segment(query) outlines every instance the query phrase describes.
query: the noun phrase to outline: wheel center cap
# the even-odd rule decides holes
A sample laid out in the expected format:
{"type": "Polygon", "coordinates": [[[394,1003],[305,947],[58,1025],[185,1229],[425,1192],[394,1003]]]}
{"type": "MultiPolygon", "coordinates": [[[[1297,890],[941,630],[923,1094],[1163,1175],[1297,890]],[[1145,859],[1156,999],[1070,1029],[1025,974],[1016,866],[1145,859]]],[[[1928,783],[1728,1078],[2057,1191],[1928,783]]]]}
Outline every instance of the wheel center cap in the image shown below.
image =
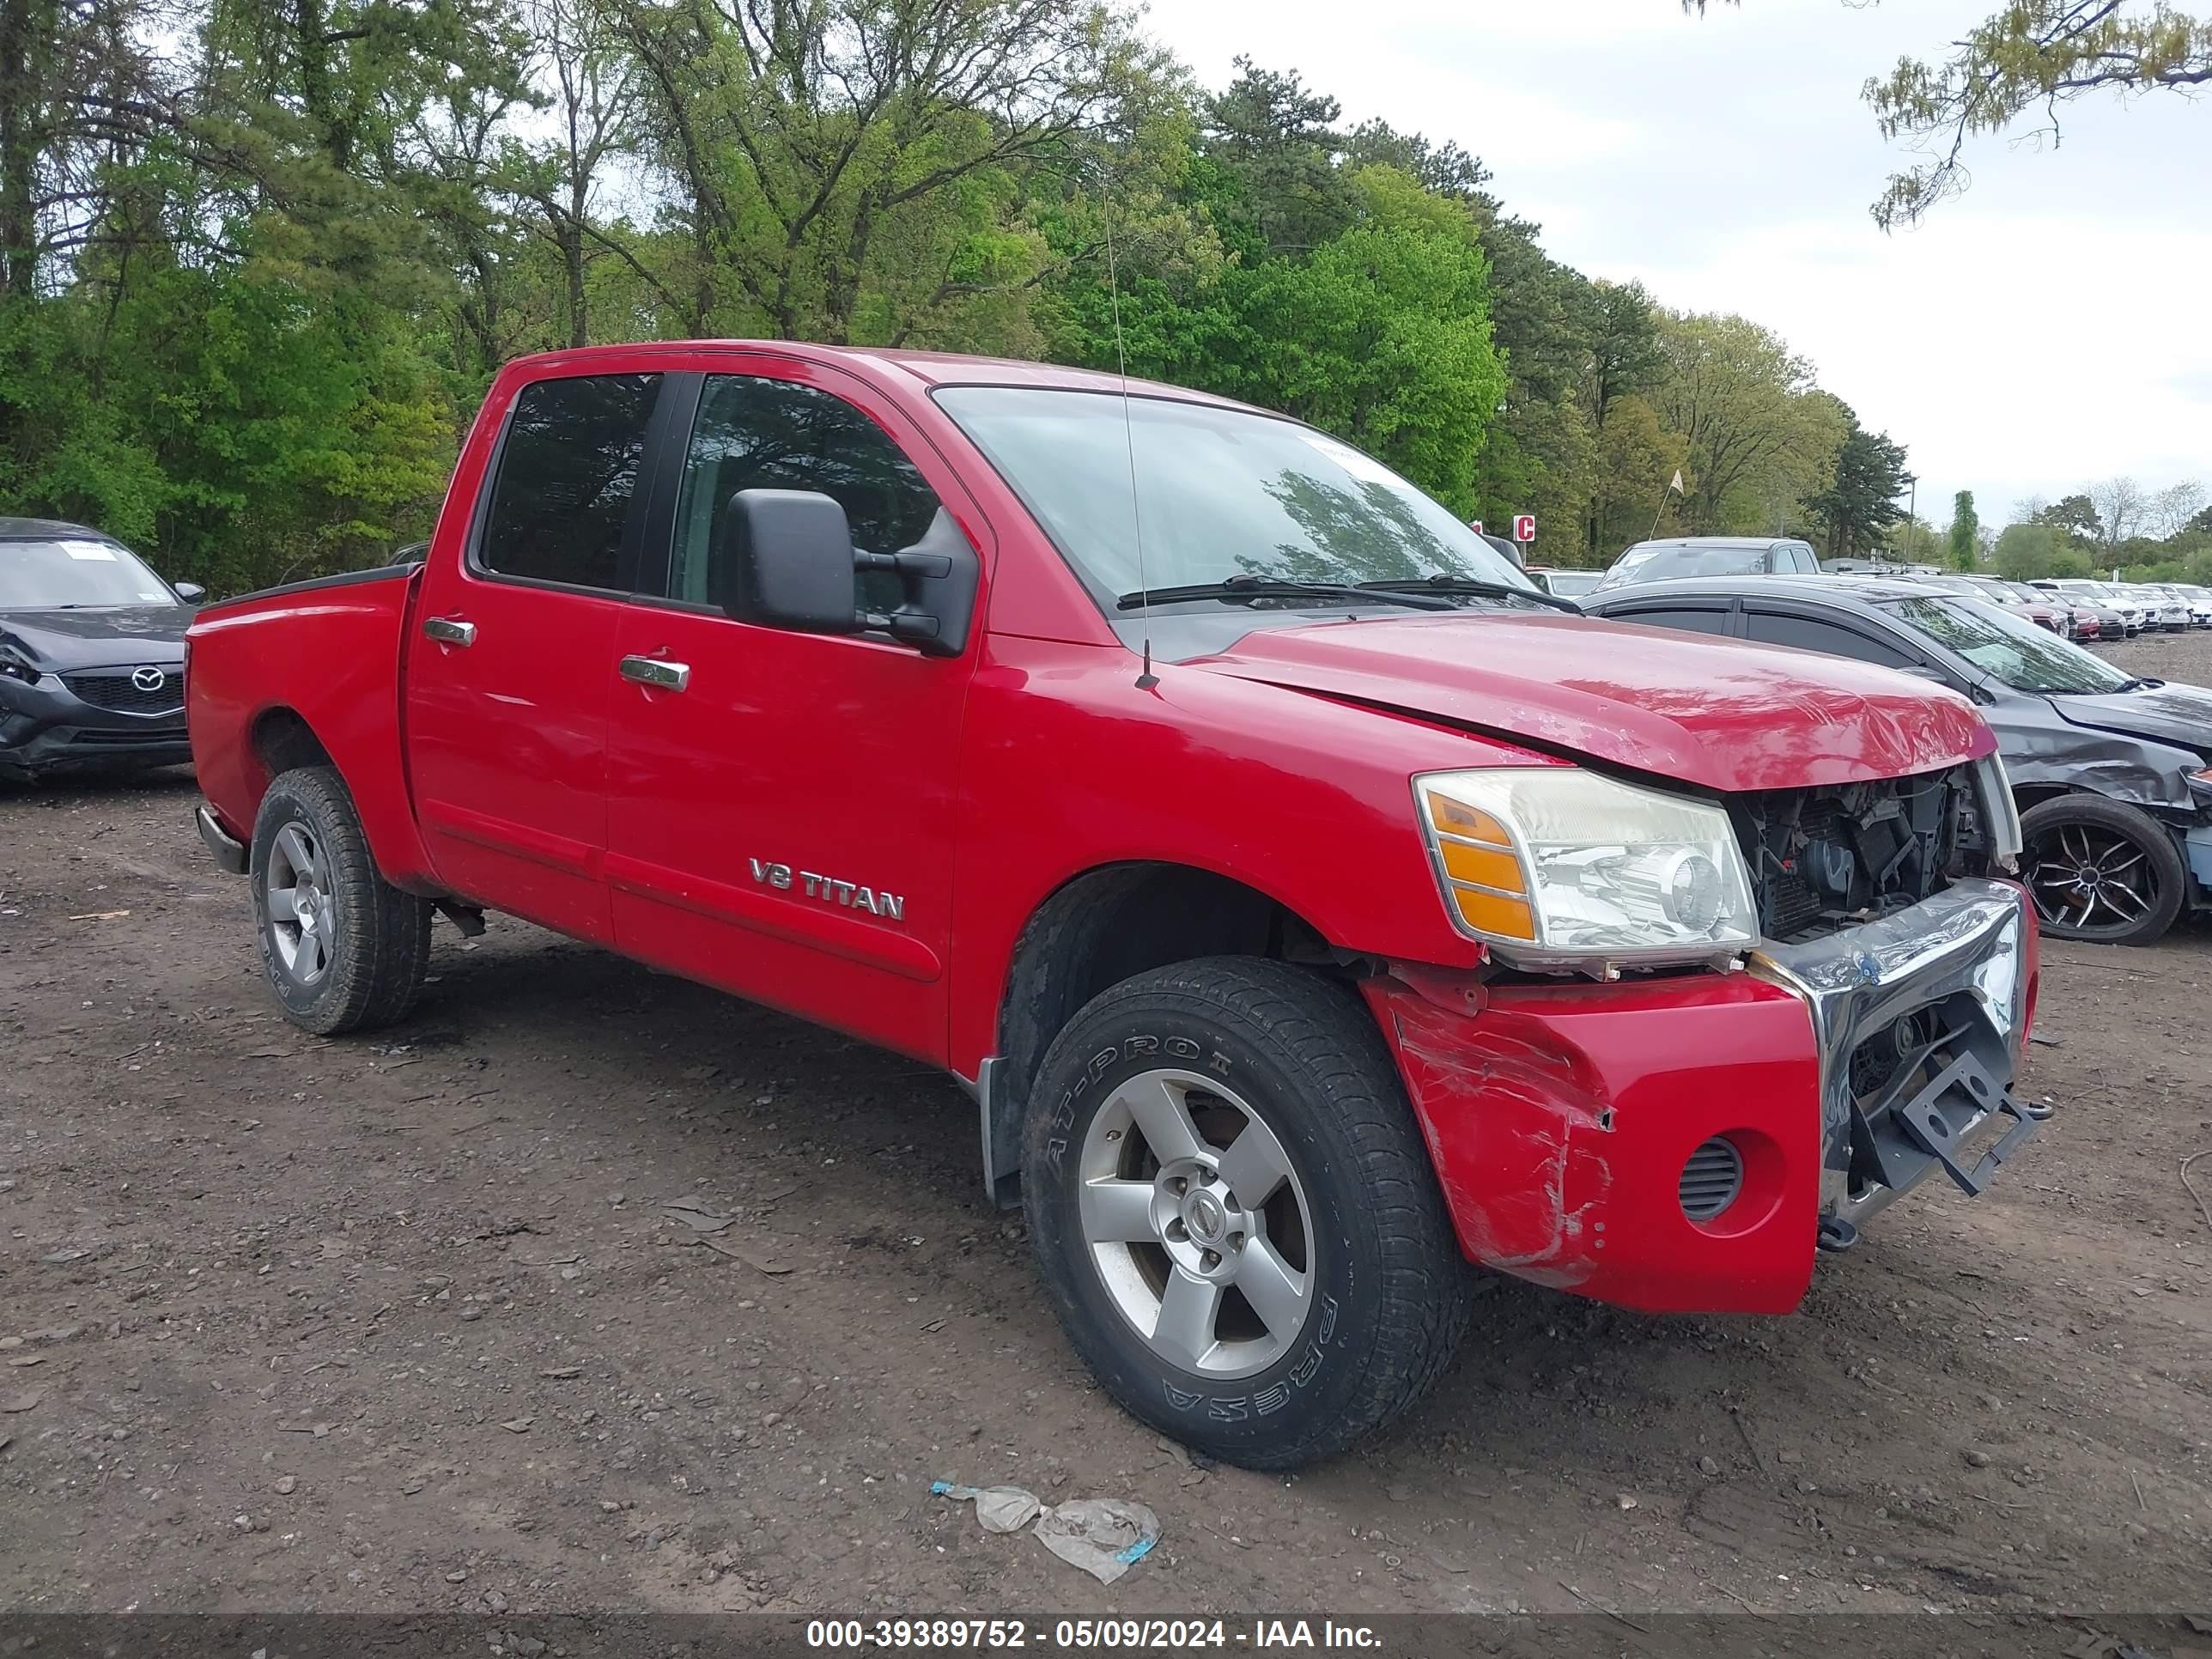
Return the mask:
{"type": "Polygon", "coordinates": [[[1184,1224],[1194,1238],[1209,1243],[1218,1242],[1225,1233],[1226,1214],[1221,1201],[1210,1193],[1200,1188],[1193,1193],[1186,1201],[1184,1224]]]}

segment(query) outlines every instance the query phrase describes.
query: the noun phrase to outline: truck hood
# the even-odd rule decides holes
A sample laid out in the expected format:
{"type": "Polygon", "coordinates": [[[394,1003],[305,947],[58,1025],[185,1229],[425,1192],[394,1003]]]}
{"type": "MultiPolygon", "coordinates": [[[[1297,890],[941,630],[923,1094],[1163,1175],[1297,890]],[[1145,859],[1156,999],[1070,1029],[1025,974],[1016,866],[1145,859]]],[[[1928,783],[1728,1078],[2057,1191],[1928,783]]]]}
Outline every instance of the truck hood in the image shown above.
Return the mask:
{"type": "Polygon", "coordinates": [[[53,672],[121,664],[182,663],[184,631],[195,613],[187,606],[173,605],[72,609],[32,609],[0,611],[0,643],[40,668],[53,672]]]}
{"type": "Polygon", "coordinates": [[[2094,696],[2052,696],[2048,700],[2062,718],[2073,726],[2154,740],[2194,751],[2212,760],[2212,690],[2189,684],[2167,683],[2124,692],[2094,696]]]}
{"type": "Polygon", "coordinates": [[[1995,749],[1995,737],[1963,696],[1907,676],[1837,658],[1595,619],[1486,612],[1326,623],[1254,631],[1224,653],[1186,665],[1238,678],[1369,703],[1723,792],[1812,787],[1917,774],[1974,759],[1995,749]]]}

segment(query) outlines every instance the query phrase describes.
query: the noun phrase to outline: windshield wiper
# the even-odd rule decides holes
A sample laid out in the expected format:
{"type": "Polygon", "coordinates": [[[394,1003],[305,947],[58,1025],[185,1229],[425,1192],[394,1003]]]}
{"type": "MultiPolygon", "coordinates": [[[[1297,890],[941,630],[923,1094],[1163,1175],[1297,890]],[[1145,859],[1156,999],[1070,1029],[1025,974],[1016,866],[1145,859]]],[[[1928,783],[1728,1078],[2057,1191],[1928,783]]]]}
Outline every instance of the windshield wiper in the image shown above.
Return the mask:
{"type": "Polygon", "coordinates": [[[1579,616],[1583,614],[1576,601],[1532,588],[1526,589],[1502,583],[1437,573],[1424,577],[1367,581],[1358,585],[1362,590],[1398,592],[1429,592],[1526,600],[1579,616]]]}
{"type": "Polygon", "coordinates": [[[2043,695],[2116,695],[2147,689],[2158,689],[2166,683],[2160,679],[2131,676],[2116,686],[2094,690],[2087,690],[2078,688],[2058,688],[2044,690],[2043,695]]]}
{"type": "Polygon", "coordinates": [[[1364,585],[1302,581],[1241,574],[1214,582],[1159,587],[1125,593],[1115,601],[1118,609],[1127,611],[1158,604],[1210,599],[1234,604],[1262,598],[1316,598],[1376,601],[1427,610],[1455,609],[1448,598],[1376,590],[1364,585]]]}

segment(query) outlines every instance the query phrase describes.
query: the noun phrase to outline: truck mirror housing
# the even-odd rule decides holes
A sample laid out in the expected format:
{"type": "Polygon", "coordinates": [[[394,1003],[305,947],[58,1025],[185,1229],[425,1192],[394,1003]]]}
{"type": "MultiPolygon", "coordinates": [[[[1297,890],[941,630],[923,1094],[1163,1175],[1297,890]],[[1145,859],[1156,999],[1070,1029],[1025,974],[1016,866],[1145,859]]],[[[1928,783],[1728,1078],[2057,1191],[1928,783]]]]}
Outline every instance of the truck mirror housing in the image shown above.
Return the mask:
{"type": "Polygon", "coordinates": [[[957,656],[966,646],[979,586],[980,558],[957,523],[941,506],[921,539],[896,553],[855,550],[845,512],[836,500],[819,492],[750,488],[732,496],[716,565],[717,604],[735,619],[798,631],[828,634],[884,633],[932,655],[957,656]],[[863,571],[885,573],[897,580],[902,601],[889,611],[860,611],[856,605],[855,574],[863,571]]]}
{"type": "Polygon", "coordinates": [[[820,492],[749,488],[732,497],[716,560],[717,604],[734,619],[804,632],[843,634],[856,632],[860,625],[854,602],[854,556],[847,515],[839,502],[820,492]]]}

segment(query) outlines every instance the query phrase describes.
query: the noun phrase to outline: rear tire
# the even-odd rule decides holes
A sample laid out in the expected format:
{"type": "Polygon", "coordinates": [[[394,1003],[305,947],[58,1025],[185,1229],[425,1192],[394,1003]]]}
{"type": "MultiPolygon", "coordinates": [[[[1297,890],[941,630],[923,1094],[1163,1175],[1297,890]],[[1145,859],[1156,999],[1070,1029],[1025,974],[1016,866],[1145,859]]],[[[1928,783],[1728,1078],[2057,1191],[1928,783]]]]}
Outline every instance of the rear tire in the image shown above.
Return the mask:
{"type": "Polygon", "coordinates": [[[338,773],[326,766],[286,771],[271,782],[257,815],[247,868],[258,937],[265,973],[289,1022],[317,1035],[333,1035],[388,1025],[411,1012],[427,972],[432,908],[428,901],[403,893],[383,880],[370,854],[356,811],[338,773]]]}
{"type": "Polygon", "coordinates": [[[2058,938],[2124,945],[2148,945],[2163,936],[2178,916],[2186,898],[2188,877],[2165,826],[2138,808],[2090,793],[2073,793],[2043,801],[2022,814],[2022,872],[2044,932],[2058,938]]]}
{"type": "Polygon", "coordinates": [[[1070,1340],[1117,1401],[1143,1421],[1210,1454],[1254,1469],[1292,1468],[1343,1449],[1412,1404],[1446,1367],[1466,1326],[1471,1288],[1421,1135],[1380,1033],[1352,993],[1312,973],[1275,962],[1231,957],[1189,962],[1136,976],[1095,998],[1060,1032],[1042,1060],[1025,1139],[1024,1197],[1040,1271],[1070,1340]]]}

